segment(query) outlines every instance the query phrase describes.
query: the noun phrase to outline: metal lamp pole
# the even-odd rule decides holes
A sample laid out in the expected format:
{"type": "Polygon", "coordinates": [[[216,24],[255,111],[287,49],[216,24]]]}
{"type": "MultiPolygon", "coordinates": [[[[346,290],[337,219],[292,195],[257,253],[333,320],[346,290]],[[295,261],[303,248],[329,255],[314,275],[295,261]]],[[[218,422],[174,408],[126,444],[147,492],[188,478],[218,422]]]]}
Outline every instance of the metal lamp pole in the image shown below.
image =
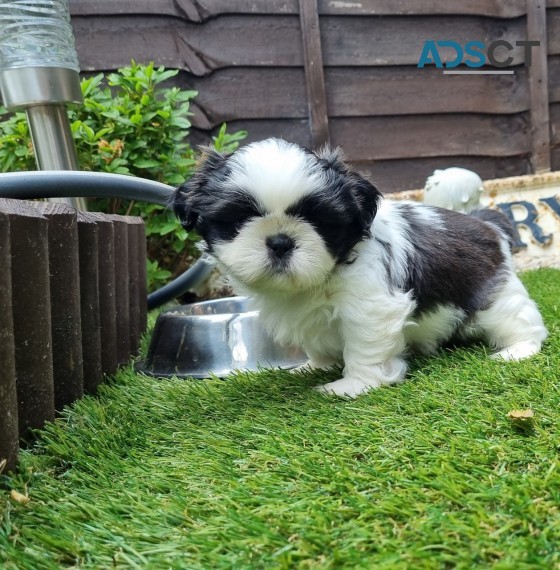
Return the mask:
{"type": "MultiPolygon", "coordinates": [[[[22,109],[26,112],[33,144],[38,170],[78,170],[79,166],[66,108],[67,103],[82,103],[82,97],[79,78],[79,69],[70,20],[67,0],[0,0],[0,95],[6,108],[11,111],[22,109]]],[[[86,209],[85,200],[81,198],[60,199],[79,209],[86,209]]]]}

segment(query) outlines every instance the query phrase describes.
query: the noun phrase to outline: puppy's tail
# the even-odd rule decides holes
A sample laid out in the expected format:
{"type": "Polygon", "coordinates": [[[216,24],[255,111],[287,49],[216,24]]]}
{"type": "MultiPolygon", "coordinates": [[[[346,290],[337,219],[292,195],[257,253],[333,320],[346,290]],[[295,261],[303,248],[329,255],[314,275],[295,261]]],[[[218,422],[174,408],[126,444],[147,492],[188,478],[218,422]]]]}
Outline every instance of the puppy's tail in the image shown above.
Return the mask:
{"type": "Polygon", "coordinates": [[[474,210],[467,215],[469,215],[478,219],[494,227],[505,240],[508,244],[511,251],[515,242],[516,234],[515,236],[516,231],[509,219],[502,213],[496,210],[486,208],[474,210]]]}

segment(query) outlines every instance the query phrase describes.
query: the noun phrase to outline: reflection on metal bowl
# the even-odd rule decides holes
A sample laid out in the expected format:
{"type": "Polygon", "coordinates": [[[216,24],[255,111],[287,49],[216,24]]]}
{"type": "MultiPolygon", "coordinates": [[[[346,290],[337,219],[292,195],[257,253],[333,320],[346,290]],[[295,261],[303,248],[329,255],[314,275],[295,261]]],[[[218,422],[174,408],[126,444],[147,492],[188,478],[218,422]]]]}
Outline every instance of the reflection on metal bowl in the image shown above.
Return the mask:
{"type": "Polygon", "coordinates": [[[145,363],[139,369],[146,374],[161,377],[177,376],[182,377],[207,378],[212,375],[222,378],[235,370],[243,370],[254,371],[260,368],[293,368],[306,362],[305,354],[295,347],[283,347],[270,338],[258,321],[258,312],[250,310],[248,299],[244,297],[232,297],[182,306],[163,312],[158,316],[145,363]]]}

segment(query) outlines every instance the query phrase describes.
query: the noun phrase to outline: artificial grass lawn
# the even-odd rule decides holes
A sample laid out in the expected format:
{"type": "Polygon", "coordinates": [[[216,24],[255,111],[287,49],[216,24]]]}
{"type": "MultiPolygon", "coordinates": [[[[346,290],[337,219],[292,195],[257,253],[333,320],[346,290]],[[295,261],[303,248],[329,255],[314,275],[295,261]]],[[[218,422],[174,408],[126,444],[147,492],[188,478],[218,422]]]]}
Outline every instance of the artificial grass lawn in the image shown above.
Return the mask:
{"type": "Polygon", "coordinates": [[[560,568],[559,368],[560,336],[559,322],[560,271],[542,270],[522,276],[540,306],[551,334],[543,352],[527,362],[507,363],[488,360],[483,346],[441,352],[438,357],[413,360],[409,382],[373,392],[354,401],[327,398],[311,390],[312,385],[335,379],[337,372],[292,374],[279,371],[241,374],[224,381],[153,380],[124,369],[95,397],[84,398],[41,433],[34,448],[22,453],[20,472],[4,479],[0,497],[0,568],[19,570],[68,567],[101,568],[394,568],[560,568]],[[533,409],[534,422],[519,424],[506,417],[511,409],[533,409]],[[30,499],[25,505],[10,498],[12,488],[30,499]]]}

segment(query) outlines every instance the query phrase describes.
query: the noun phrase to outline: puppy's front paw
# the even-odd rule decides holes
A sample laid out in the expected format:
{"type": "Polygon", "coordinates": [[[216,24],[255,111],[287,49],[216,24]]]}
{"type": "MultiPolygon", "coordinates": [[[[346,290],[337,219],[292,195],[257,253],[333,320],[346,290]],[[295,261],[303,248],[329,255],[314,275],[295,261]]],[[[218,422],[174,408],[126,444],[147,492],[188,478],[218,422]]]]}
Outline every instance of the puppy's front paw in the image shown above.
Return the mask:
{"type": "Polygon", "coordinates": [[[372,389],[376,389],[384,385],[390,385],[404,380],[406,372],[406,363],[402,359],[394,357],[379,365],[365,366],[347,365],[344,371],[345,375],[342,379],[321,386],[316,389],[322,393],[334,395],[341,397],[354,398],[367,392],[372,389]]]}
{"type": "Polygon", "coordinates": [[[333,395],[345,398],[354,398],[367,392],[372,389],[378,388],[383,384],[379,383],[366,383],[356,378],[346,377],[341,379],[315,388],[318,392],[329,395],[333,395]]]}

